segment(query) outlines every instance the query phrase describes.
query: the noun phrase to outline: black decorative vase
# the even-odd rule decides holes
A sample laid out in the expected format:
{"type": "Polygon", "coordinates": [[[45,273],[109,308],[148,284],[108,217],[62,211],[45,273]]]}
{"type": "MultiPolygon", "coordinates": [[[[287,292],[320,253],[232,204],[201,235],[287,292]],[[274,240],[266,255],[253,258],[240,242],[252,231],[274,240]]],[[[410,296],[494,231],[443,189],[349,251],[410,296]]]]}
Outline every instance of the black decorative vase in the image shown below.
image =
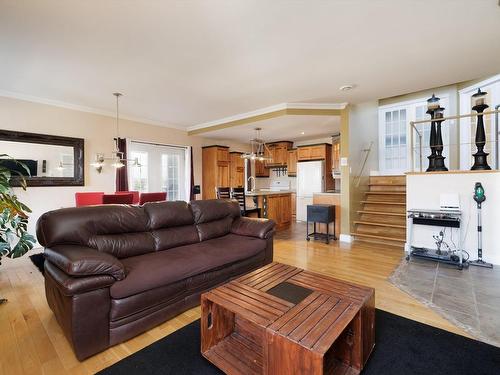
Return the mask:
{"type": "Polygon", "coordinates": [[[472,107],[472,109],[478,113],[477,120],[477,124],[475,138],[475,143],[477,148],[477,152],[473,155],[474,159],[474,163],[471,170],[491,170],[491,167],[488,165],[487,160],[488,153],[484,152],[484,147],[486,143],[486,138],[482,113],[483,113],[485,109],[489,107],[487,104],[479,104],[472,107]]]}

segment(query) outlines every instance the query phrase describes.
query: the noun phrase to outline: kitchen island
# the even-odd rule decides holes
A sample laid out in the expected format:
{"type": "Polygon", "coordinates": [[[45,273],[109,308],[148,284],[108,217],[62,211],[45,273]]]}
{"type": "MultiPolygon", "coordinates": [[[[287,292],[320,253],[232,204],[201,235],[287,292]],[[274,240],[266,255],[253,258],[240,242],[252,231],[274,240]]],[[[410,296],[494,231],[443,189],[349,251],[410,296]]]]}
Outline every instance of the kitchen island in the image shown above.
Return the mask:
{"type": "MultiPolygon", "coordinates": [[[[272,219],[276,222],[276,229],[279,230],[289,227],[292,221],[292,200],[291,196],[296,192],[290,190],[282,191],[259,190],[252,192],[247,192],[246,196],[252,199],[256,207],[260,208],[261,212],[261,217],[265,218],[272,219]]],[[[247,206],[250,207],[247,202],[247,206]]]]}

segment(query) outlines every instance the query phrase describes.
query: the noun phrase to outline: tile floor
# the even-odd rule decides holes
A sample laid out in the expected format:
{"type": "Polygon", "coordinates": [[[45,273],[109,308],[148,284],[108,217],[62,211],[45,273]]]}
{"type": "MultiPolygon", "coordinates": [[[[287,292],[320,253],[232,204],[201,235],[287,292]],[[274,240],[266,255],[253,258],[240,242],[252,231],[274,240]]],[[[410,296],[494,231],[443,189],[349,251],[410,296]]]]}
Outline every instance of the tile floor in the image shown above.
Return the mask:
{"type": "Polygon", "coordinates": [[[391,277],[390,282],[435,310],[448,319],[479,339],[500,347],[500,267],[489,269],[471,266],[461,271],[454,267],[429,261],[417,259],[413,259],[408,263],[405,259],[391,277]]]}

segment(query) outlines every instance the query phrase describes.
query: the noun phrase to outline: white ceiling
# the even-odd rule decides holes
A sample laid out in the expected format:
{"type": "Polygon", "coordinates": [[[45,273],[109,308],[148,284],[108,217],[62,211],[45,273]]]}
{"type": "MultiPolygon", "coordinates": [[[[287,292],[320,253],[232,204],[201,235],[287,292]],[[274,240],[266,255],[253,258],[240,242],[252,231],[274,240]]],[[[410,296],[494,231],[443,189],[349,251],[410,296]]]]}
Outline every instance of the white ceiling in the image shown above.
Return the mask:
{"type": "Polygon", "coordinates": [[[0,0],[0,89],[4,95],[29,96],[112,112],[114,107],[113,91],[124,92],[121,108],[124,116],[146,119],[164,124],[186,127],[285,102],[348,102],[355,103],[404,93],[498,73],[500,62],[500,8],[497,0],[307,0],[299,1],[277,0],[258,0],[126,1],[120,0],[76,1],[40,0],[25,1],[0,0]],[[355,84],[357,88],[348,93],[337,90],[343,84],[355,84]]]}
{"type": "Polygon", "coordinates": [[[203,133],[203,136],[215,139],[240,141],[238,142],[249,143],[250,139],[255,137],[255,133],[254,129],[257,127],[262,127],[262,138],[267,142],[283,140],[295,141],[309,139],[313,139],[325,137],[329,137],[340,131],[340,116],[301,115],[287,115],[229,128],[203,133]]]}

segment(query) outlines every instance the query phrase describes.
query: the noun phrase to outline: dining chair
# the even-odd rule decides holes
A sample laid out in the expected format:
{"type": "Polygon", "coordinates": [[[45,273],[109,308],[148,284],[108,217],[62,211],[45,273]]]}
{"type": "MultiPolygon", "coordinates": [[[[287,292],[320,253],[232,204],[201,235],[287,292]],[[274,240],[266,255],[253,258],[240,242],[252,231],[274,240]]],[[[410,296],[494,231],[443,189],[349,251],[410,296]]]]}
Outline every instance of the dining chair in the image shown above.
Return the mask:
{"type": "Polygon", "coordinates": [[[132,204],[139,204],[140,200],[140,195],[139,191],[118,191],[114,193],[116,194],[115,195],[129,194],[133,194],[133,200],[132,204]]]}
{"type": "Polygon", "coordinates": [[[247,209],[246,204],[246,200],[245,189],[243,188],[232,188],[231,195],[233,199],[237,200],[240,206],[241,215],[246,217],[250,213],[256,212],[258,217],[260,218],[261,216],[261,211],[258,207],[247,209]]]}
{"type": "Polygon", "coordinates": [[[92,205],[98,205],[103,204],[103,198],[104,192],[76,192],[75,195],[75,203],[76,207],[80,207],[92,205]]]}
{"type": "Polygon", "coordinates": [[[229,187],[216,187],[216,195],[217,199],[231,199],[231,188],[229,187]]]}
{"type": "Polygon", "coordinates": [[[132,192],[127,194],[104,194],[103,197],[103,204],[133,204],[133,196],[132,192]]]}
{"type": "Polygon", "coordinates": [[[150,202],[166,201],[167,199],[167,193],[165,192],[153,192],[149,193],[141,193],[140,196],[140,200],[139,204],[142,205],[145,203],[150,202]]]}

